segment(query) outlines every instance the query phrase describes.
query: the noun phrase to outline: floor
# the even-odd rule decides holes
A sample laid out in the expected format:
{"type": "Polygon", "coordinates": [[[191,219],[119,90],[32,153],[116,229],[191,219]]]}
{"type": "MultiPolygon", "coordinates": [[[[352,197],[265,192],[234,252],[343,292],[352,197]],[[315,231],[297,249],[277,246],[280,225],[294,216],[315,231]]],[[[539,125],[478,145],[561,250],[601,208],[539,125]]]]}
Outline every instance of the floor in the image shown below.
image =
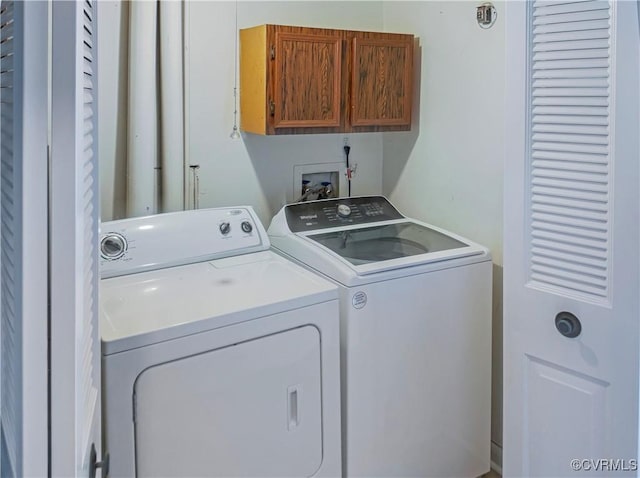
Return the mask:
{"type": "Polygon", "coordinates": [[[492,470],[490,472],[482,476],[481,478],[501,478],[501,475],[492,470]]]}

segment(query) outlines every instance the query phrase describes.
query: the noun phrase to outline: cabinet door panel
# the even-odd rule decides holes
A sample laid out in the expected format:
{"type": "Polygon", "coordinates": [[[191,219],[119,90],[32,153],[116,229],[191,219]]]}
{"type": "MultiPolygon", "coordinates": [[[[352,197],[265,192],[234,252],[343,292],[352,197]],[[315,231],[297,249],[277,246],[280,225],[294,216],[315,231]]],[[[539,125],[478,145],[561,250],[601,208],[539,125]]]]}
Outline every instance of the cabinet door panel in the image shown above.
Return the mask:
{"type": "Polygon", "coordinates": [[[370,126],[405,125],[410,127],[411,119],[411,109],[413,45],[411,40],[403,41],[384,39],[365,39],[355,37],[352,41],[353,49],[352,81],[351,90],[351,126],[370,126]]]}
{"type": "Polygon", "coordinates": [[[342,38],[340,34],[332,35],[317,35],[282,32],[276,32],[274,84],[274,102],[272,109],[274,128],[319,127],[339,127],[341,120],[340,107],[342,48],[342,38]]]}

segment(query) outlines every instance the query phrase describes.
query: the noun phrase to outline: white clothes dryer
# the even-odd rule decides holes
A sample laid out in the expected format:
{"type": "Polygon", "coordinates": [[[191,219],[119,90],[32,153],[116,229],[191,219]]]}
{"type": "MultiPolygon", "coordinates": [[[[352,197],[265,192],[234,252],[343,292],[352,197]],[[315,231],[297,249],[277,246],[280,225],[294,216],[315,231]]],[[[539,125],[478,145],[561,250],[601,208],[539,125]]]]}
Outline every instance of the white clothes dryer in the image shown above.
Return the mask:
{"type": "Polygon", "coordinates": [[[241,477],[335,477],[341,475],[338,293],[334,284],[270,251],[267,234],[250,206],[180,212],[103,223],[101,227],[101,269],[100,302],[103,372],[104,449],[111,454],[110,477],[189,477],[194,476],[241,477]]]}
{"type": "Polygon", "coordinates": [[[333,199],[286,205],[274,218],[268,230],[273,247],[300,263],[334,281],[340,288],[343,450],[343,474],[347,477],[430,477],[473,478],[489,471],[490,460],[491,370],[491,304],[492,274],[491,256],[486,248],[444,230],[404,216],[382,196],[333,199]]]}

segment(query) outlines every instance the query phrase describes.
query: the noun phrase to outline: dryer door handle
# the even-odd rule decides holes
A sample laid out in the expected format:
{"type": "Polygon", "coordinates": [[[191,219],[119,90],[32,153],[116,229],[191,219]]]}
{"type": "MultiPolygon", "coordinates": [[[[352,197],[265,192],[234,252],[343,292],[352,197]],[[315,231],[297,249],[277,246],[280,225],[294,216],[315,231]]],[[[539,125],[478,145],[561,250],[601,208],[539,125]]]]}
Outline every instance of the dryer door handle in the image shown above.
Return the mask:
{"type": "Polygon", "coordinates": [[[295,430],[298,426],[300,422],[300,415],[301,413],[300,408],[302,387],[301,385],[289,386],[287,392],[287,429],[290,431],[295,430]]]}

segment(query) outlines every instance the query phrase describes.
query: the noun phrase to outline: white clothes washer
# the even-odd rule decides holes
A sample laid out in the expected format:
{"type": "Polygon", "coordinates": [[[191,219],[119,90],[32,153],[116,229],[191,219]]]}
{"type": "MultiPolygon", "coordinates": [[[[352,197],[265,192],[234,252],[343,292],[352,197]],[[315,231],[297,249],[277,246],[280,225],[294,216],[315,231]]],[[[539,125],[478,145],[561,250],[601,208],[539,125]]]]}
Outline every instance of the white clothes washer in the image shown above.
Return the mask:
{"type": "Polygon", "coordinates": [[[101,269],[100,302],[102,347],[104,447],[110,454],[110,476],[115,477],[232,477],[339,476],[341,471],[340,424],[338,291],[334,284],[270,251],[267,234],[251,207],[234,207],[179,212],[103,223],[101,227],[101,269]]]}
{"type": "Polygon", "coordinates": [[[490,468],[491,362],[491,309],[492,269],[491,256],[486,248],[439,228],[405,217],[382,196],[324,200],[286,205],[274,218],[268,230],[272,246],[288,257],[334,281],[340,287],[343,454],[343,474],[347,477],[478,477],[490,468]]]}

